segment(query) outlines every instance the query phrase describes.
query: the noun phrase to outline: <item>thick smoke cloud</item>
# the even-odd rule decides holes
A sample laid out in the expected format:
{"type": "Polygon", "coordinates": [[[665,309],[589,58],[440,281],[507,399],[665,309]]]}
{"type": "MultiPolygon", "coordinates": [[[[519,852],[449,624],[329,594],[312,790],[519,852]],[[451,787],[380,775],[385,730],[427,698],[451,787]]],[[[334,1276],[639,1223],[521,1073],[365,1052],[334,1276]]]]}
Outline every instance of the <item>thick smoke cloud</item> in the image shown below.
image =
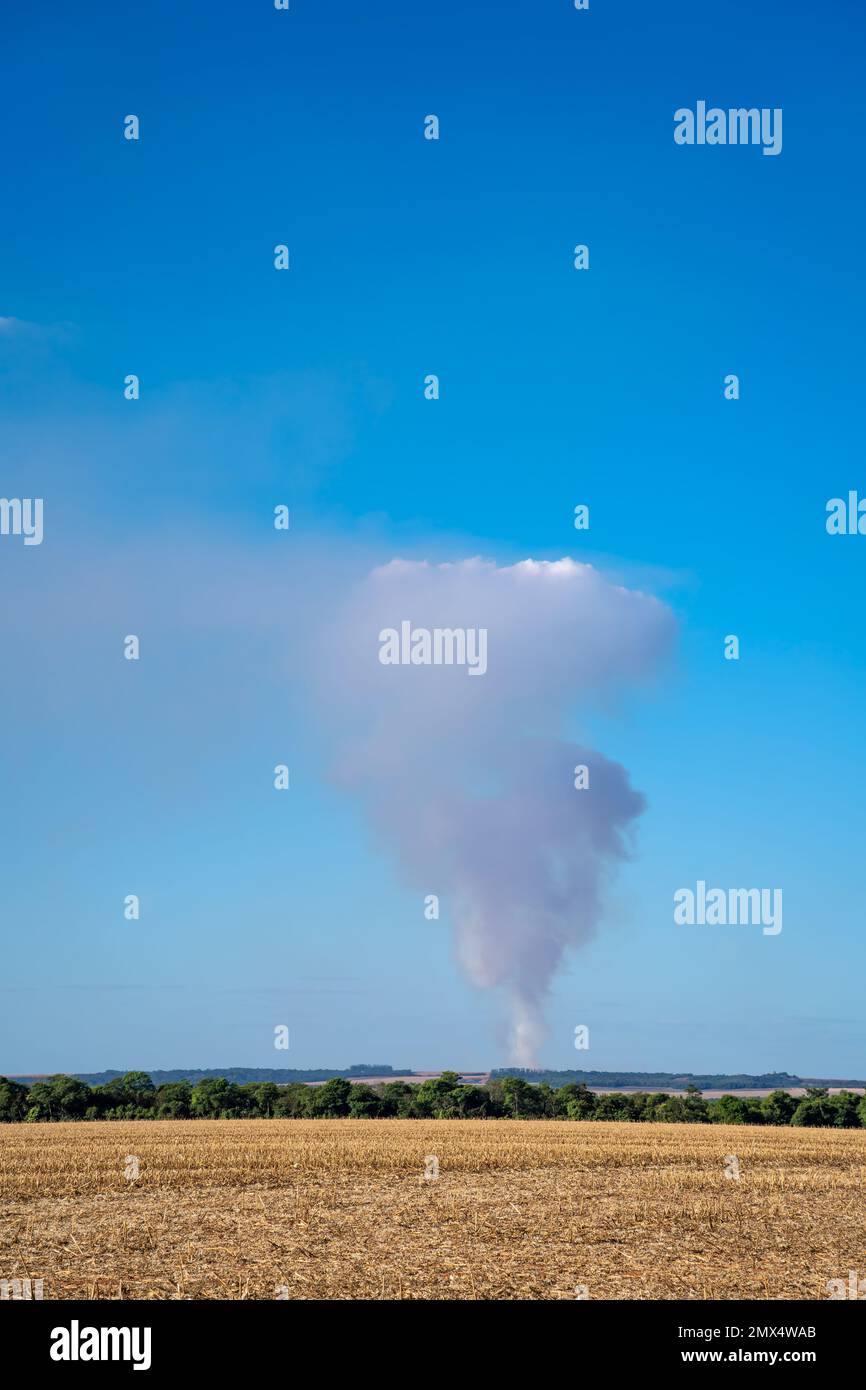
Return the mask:
{"type": "Polygon", "coordinates": [[[320,706],[335,745],[334,776],[363,802],[376,831],[397,862],[403,879],[422,895],[436,893],[453,921],[459,961],[475,985],[501,991],[510,1010],[512,1062],[532,1066],[544,1034],[543,1011],[548,989],[568,950],[592,938],[602,917],[604,881],[610,869],[628,854],[633,824],[645,805],[621,766],[565,737],[573,718],[655,672],[670,643],[674,627],[670,611],[652,597],[608,583],[594,568],[566,559],[554,562],[525,561],[507,568],[475,559],[454,564],[396,561],[374,571],[358,584],[318,641],[315,663],[320,706]],[[487,628],[487,671],[474,677],[461,665],[382,665],[380,634],[407,621],[417,628],[487,628]],[[591,770],[588,790],[574,789],[574,767],[582,762],[591,770]]]}

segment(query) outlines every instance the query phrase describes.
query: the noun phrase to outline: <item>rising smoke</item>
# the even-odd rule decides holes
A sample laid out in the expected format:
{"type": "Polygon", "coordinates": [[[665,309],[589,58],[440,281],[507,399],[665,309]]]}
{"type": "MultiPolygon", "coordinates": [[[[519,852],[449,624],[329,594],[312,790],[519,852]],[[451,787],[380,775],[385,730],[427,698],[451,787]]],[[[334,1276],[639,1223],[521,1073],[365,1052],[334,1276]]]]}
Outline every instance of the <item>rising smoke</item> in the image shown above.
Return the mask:
{"type": "Polygon", "coordinates": [[[622,766],[565,737],[575,718],[654,672],[670,644],[674,625],[669,609],[650,596],[607,582],[595,568],[566,559],[555,562],[525,561],[507,568],[475,559],[452,564],[396,561],[374,571],[351,591],[316,658],[320,704],[335,741],[335,777],[359,799],[406,882],[422,895],[436,892],[453,923],[459,961],[476,986],[500,991],[510,1012],[511,1062],[532,1067],[543,1037],[545,996],[567,952],[592,938],[603,916],[603,886],[611,868],[628,854],[633,825],[645,805],[622,766]],[[379,660],[379,633],[407,621],[417,628],[487,628],[487,672],[472,680],[463,666],[383,666],[379,660]],[[575,791],[573,773],[579,763],[589,767],[590,788],[575,791]]]}

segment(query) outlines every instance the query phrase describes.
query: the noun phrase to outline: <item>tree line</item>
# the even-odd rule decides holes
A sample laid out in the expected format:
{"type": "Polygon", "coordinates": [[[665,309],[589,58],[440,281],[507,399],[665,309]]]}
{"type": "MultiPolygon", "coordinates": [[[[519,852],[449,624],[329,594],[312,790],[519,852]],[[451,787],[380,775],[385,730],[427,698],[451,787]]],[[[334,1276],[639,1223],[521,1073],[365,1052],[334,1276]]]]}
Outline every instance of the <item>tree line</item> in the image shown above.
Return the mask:
{"type": "Polygon", "coordinates": [[[187,1080],[156,1085],[146,1072],[132,1071],[95,1087],[62,1073],[26,1085],[0,1076],[0,1122],[274,1118],[539,1119],[803,1126],[842,1128],[866,1127],[866,1098],[848,1090],[832,1096],[825,1087],[810,1087],[802,1100],[779,1088],[765,1098],[731,1095],[708,1101],[694,1084],[683,1094],[653,1093],[595,1093],[582,1083],[568,1083],[555,1090],[546,1083],[534,1085],[517,1075],[500,1076],[484,1085],[462,1085],[454,1071],[416,1085],[398,1080],[373,1086],[336,1077],[319,1086],[265,1082],[238,1084],[222,1077],[206,1077],[191,1085],[187,1080]]]}

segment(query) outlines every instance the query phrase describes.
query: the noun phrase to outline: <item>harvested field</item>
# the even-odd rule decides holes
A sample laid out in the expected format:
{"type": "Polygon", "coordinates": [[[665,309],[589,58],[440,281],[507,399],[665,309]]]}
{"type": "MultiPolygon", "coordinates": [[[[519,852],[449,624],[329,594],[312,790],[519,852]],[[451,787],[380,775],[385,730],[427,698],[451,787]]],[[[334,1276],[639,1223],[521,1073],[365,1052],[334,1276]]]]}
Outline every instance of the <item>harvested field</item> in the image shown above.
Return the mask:
{"type": "Polygon", "coordinates": [[[825,1299],[827,1280],[866,1272],[866,1132],[689,1125],[492,1121],[256,1120],[0,1125],[0,1279],[43,1278],[45,1298],[204,1299],[574,1299],[578,1284],[600,1299],[825,1299]],[[726,1179],[724,1158],[738,1157],[740,1180],[726,1179]],[[424,1179],[426,1156],[438,1158],[438,1179],[424,1179]]]}

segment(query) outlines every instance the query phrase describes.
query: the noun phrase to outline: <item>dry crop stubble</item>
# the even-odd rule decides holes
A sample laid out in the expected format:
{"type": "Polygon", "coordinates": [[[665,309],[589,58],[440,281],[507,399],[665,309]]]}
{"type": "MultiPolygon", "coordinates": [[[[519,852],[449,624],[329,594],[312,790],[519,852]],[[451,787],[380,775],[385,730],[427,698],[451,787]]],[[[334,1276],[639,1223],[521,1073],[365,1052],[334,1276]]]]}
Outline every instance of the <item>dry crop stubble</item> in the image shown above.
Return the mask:
{"type": "Polygon", "coordinates": [[[255,1120],[0,1125],[0,1278],[43,1278],[45,1298],[277,1298],[283,1286],[291,1298],[574,1298],[577,1284],[587,1285],[590,1298],[825,1298],[827,1280],[866,1270],[866,1220],[861,1197],[866,1169],[866,1132],[732,1126],[504,1121],[255,1120]],[[741,1179],[725,1178],[724,1157],[738,1156],[741,1179]],[[438,1157],[439,1178],[424,1179],[426,1155],[438,1157]],[[125,1177],[127,1155],[139,1158],[139,1178],[125,1177]]]}

